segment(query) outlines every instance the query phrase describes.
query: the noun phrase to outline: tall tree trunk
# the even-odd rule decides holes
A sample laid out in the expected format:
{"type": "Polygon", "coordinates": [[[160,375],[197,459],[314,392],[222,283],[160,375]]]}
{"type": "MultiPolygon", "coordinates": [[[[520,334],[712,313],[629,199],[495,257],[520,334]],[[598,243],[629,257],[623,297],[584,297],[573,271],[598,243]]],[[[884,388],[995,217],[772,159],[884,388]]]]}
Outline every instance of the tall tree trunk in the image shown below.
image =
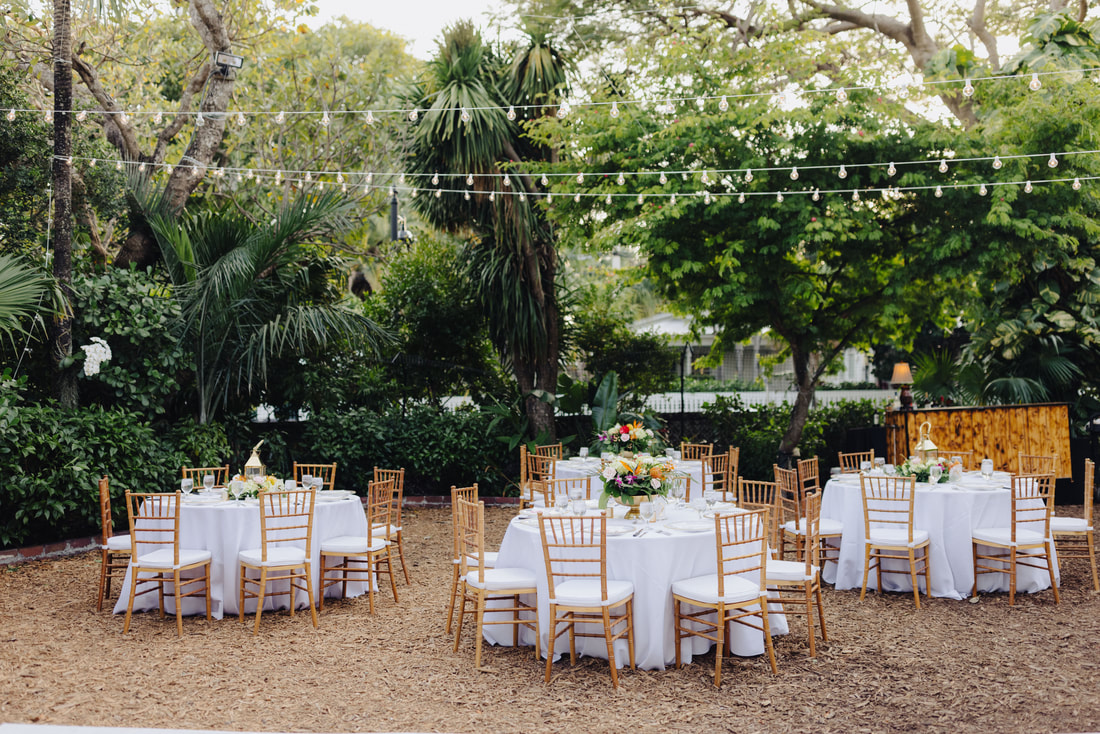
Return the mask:
{"type": "MultiPolygon", "coordinates": [[[[54,155],[52,166],[54,197],[53,227],[53,274],[66,298],[71,302],[72,292],[72,174],[69,161],[72,154],[71,123],[72,91],[71,52],[71,9],[69,0],[54,0],[54,30],[53,53],[54,85],[54,155]]],[[[77,377],[73,368],[64,366],[72,355],[72,318],[67,311],[53,318],[50,333],[50,347],[54,373],[54,394],[62,408],[73,409],[78,405],[77,377]]]]}
{"type": "Polygon", "coordinates": [[[790,457],[800,441],[803,430],[808,419],[809,409],[814,397],[817,378],[816,370],[811,369],[812,353],[795,342],[789,340],[797,387],[797,394],[788,427],[781,440],[778,451],[778,463],[785,467],[791,466],[790,457]]]}

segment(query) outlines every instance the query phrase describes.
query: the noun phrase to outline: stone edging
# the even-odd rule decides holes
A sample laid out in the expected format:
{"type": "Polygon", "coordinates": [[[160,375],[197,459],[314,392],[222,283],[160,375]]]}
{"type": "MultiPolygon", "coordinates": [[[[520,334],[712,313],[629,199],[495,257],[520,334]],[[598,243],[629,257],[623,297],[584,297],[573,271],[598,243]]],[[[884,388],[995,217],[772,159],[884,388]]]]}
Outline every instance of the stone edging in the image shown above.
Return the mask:
{"type": "MultiPolygon", "coordinates": [[[[100,544],[100,536],[91,536],[24,548],[0,550],[0,567],[18,564],[31,561],[62,557],[98,549],[100,544]]],[[[405,496],[403,506],[408,509],[428,509],[450,507],[450,496],[405,496]]],[[[518,505],[519,497],[486,497],[482,499],[487,506],[507,506],[518,505]]]]}

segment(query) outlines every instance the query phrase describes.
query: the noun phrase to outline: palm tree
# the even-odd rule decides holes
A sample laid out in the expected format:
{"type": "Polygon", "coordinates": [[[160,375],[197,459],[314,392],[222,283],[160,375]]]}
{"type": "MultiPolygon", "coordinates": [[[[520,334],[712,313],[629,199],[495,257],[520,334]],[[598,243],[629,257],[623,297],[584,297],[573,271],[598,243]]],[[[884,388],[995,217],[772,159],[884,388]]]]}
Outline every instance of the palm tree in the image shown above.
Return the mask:
{"type": "Polygon", "coordinates": [[[14,337],[28,332],[23,322],[44,312],[68,314],[64,299],[53,279],[45,272],[12,255],[0,254],[0,334],[14,346],[14,337]]]}
{"type": "Polygon", "coordinates": [[[338,285],[343,273],[343,261],[329,254],[326,239],[348,224],[347,214],[354,203],[332,193],[316,197],[301,194],[287,200],[272,220],[255,221],[229,205],[220,211],[176,216],[165,201],[145,198],[148,218],[162,251],[176,297],[181,301],[184,332],[195,350],[200,423],[207,422],[231,400],[252,397],[266,382],[269,360],[288,355],[307,356],[345,340],[352,348],[374,353],[387,336],[338,285]]]}
{"type": "Polygon", "coordinates": [[[449,232],[463,231],[471,235],[466,260],[472,283],[488,317],[492,338],[504,362],[513,370],[534,434],[554,435],[553,407],[545,398],[554,395],[557,386],[561,316],[557,290],[558,259],[554,240],[543,211],[534,199],[538,190],[526,167],[532,162],[552,160],[555,152],[532,143],[505,110],[514,105],[517,118],[553,114],[555,101],[565,92],[565,61],[543,36],[532,36],[529,45],[508,62],[493,53],[470,22],[461,22],[445,30],[436,55],[412,97],[412,104],[423,112],[414,129],[406,165],[422,189],[438,189],[439,194],[419,195],[414,204],[428,222],[449,232]],[[438,175],[438,184],[428,183],[438,175]]]}

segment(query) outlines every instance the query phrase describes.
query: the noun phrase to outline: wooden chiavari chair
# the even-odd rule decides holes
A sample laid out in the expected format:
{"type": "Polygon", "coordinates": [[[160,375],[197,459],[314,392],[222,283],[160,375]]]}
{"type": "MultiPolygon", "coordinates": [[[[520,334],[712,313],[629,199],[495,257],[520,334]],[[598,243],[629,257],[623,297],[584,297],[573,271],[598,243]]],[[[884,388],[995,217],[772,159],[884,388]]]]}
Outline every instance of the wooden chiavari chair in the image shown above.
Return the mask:
{"type": "Polygon", "coordinates": [[[217,467],[181,467],[182,479],[193,479],[195,491],[203,488],[203,477],[209,474],[215,476],[215,488],[220,488],[224,489],[227,485],[229,478],[229,465],[217,467]]]}
{"type": "Polygon", "coordinates": [[[323,483],[321,489],[326,490],[335,490],[335,485],[336,463],[326,464],[312,464],[293,462],[293,476],[296,482],[300,484],[304,476],[309,475],[315,478],[320,478],[323,483]]]}
{"type": "Polygon", "coordinates": [[[697,443],[681,442],[680,448],[681,460],[686,461],[692,461],[701,460],[713,453],[713,443],[697,443]]]}
{"type": "Polygon", "coordinates": [[[773,605],[777,600],[784,615],[804,615],[807,621],[810,656],[816,656],[814,621],[815,602],[823,641],[828,642],[821,591],[821,549],[819,529],[821,496],[819,492],[809,492],[805,497],[804,507],[805,511],[807,551],[803,561],[787,561],[768,558],[766,564],[766,585],[777,593],[768,598],[773,605]]]}
{"type": "Polygon", "coordinates": [[[113,521],[108,477],[104,475],[98,482],[101,529],[101,564],[97,603],[97,611],[101,611],[104,600],[110,597],[112,579],[123,580],[131,558],[132,548],[130,535],[126,534],[117,535],[113,534],[113,521]]]}
{"type": "Polygon", "coordinates": [[[864,573],[860,599],[865,598],[869,574],[872,567],[876,569],[877,591],[882,592],[882,574],[887,573],[905,573],[910,577],[916,608],[920,608],[918,576],[924,575],[926,594],[931,595],[930,576],[930,537],[929,532],[914,528],[915,477],[874,476],[862,475],[861,480],[865,533],[864,573]],[[890,560],[908,560],[908,571],[896,571],[883,568],[883,563],[890,560]],[[917,556],[917,551],[922,549],[924,554],[917,556]]]}
{"type": "Polygon", "coordinates": [[[394,543],[393,536],[396,521],[394,515],[395,479],[371,481],[368,485],[368,499],[367,514],[369,531],[367,536],[339,536],[322,541],[320,550],[321,566],[320,604],[323,609],[325,589],[336,584],[341,585],[341,597],[345,596],[348,581],[364,580],[368,587],[368,603],[369,613],[374,614],[375,580],[382,575],[388,575],[395,603],[399,602],[395,581],[391,551],[394,543]]]}
{"type": "Polygon", "coordinates": [[[124,624],[124,633],[128,632],[136,597],[157,591],[160,616],[164,617],[164,598],[171,595],[175,600],[177,633],[182,637],[182,607],[184,598],[204,594],[206,606],[206,619],[210,619],[211,608],[210,583],[211,551],[180,549],[179,523],[182,494],[179,490],[172,494],[132,493],[128,489],[125,493],[132,546],[132,560],[130,566],[130,592],[124,624]],[[203,576],[184,579],[182,573],[194,569],[201,569],[203,576]],[[201,582],[202,588],[185,590],[201,582]],[[139,585],[152,585],[139,592],[139,585]]]}
{"type": "Polygon", "coordinates": [[[862,462],[867,461],[873,466],[874,464],[874,449],[869,451],[859,452],[838,452],[839,465],[842,473],[859,473],[862,462]]]}
{"type": "Polygon", "coordinates": [[[715,516],[716,536],[717,573],[674,582],[672,588],[675,616],[676,668],[681,668],[681,640],[694,635],[715,642],[715,687],[720,687],[722,662],[728,628],[734,622],[761,631],[773,673],[778,671],[768,618],[768,597],[765,585],[765,571],[767,559],[768,510],[759,510],[745,513],[715,516]],[[683,604],[701,608],[695,612],[683,612],[683,604]],[[718,618],[710,622],[712,614],[718,618]]]}
{"type": "Polygon", "coordinates": [[[1084,491],[1084,512],[1082,518],[1068,517],[1052,514],[1050,528],[1055,541],[1058,560],[1073,558],[1089,559],[1091,568],[1094,590],[1100,593],[1100,579],[1098,579],[1095,548],[1094,544],[1095,528],[1093,515],[1095,484],[1095,465],[1091,459],[1085,459],[1084,491]]]}
{"type": "Polygon", "coordinates": [[[553,654],[557,639],[568,632],[571,664],[576,664],[575,637],[601,637],[605,640],[613,686],[618,689],[618,675],[613,647],[616,641],[626,636],[631,670],[635,668],[633,613],[634,586],[630,581],[608,580],[606,544],[607,514],[599,513],[587,516],[559,516],[539,515],[540,533],[548,583],[550,628],[545,677],[547,683],[551,681],[553,654]],[[602,633],[579,632],[576,625],[602,624],[602,633]]]}
{"type": "Polygon", "coordinates": [[[1011,520],[1008,528],[980,528],[972,531],[972,547],[975,577],[972,593],[976,597],[979,575],[990,573],[1008,573],[1010,582],[1009,593],[1010,605],[1014,605],[1018,566],[1026,566],[1047,571],[1056,603],[1060,603],[1059,591],[1054,573],[1054,556],[1052,552],[1051,517],[1054,478],[1052,474],[1013,475],[1011,485],[1011,520]],[[989,551],[980,551],[979,546],[990,547],[989,551]]]}
{"type": "Polygon", "coordinates": [[[391,470],[374,467],[373,477],[375,481],[393,480],[394,484],[394,492],[392,512],[394,520],[394,525],[386,529],[380,529],[373,531],[376,536],[383,535],[388,531],[392,541],[396,543],[398,557],[400,561],[403,575],[407,585],[411,584],[404,552],[403,537],[403,500],[405,469],[391,470]]]}
{"type": "Polygon", "coordinates": [[[257,599],[253,635],[258,633],[265,600],[269,597],[287,595],[290,616],[294,616],[296,591],[305,591],[313,626],[318,627],[311,567],[312,532],[316,490],[312,487],[307,489],[261,491],[258,497],[260,508],[260,548],[241,550],[238,555],[239,577],[239,619],[243,624],[246,600],[257,599]],[[268,591],[268,582],[287,582],[286,591],[268,591]],[[249,569],[259,573],[259,579],[248,576],[249,569]]]}
{"type": "Polygon", "coordinates": [[[537,661],[540,653],[537,604],[525,604],[520,595],[537,595],[536,574],[524,568],[490,568],[485,557],[484,524],[484,502],[469,502],[458,496],[456,501],[460,527],[460,566],[462,586],[462,601],[455,633],[454,652],[458,652],[467,602],[473,603],[476,620],[475,641],[475,669],[480,669],[484,625],[511,625],[513,629],[513,646],[518,645],[519,627],[525,627],[533,631],[536,638],[535,653],[537,661]],[[492,613],[511,614],[511,618],[486,620],[485,615],[490,602],[494,602],[492,613]],[[527,619],[520,615],[531,615],[527,619]]]}

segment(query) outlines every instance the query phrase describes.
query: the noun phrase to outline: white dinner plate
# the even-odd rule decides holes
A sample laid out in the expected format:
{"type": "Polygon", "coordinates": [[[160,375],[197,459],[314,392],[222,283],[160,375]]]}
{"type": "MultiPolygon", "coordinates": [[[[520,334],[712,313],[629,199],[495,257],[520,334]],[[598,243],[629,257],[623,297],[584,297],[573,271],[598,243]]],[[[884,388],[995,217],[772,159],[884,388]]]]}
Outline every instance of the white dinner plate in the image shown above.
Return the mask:
{"type": "Polygon", "coordinates": [[[679,521],[667,523],[666,527],[673,530],[690,533],[713,532],[715,528],[714,523],[702,520],[697,520],[693,521],[679,521]]]}

